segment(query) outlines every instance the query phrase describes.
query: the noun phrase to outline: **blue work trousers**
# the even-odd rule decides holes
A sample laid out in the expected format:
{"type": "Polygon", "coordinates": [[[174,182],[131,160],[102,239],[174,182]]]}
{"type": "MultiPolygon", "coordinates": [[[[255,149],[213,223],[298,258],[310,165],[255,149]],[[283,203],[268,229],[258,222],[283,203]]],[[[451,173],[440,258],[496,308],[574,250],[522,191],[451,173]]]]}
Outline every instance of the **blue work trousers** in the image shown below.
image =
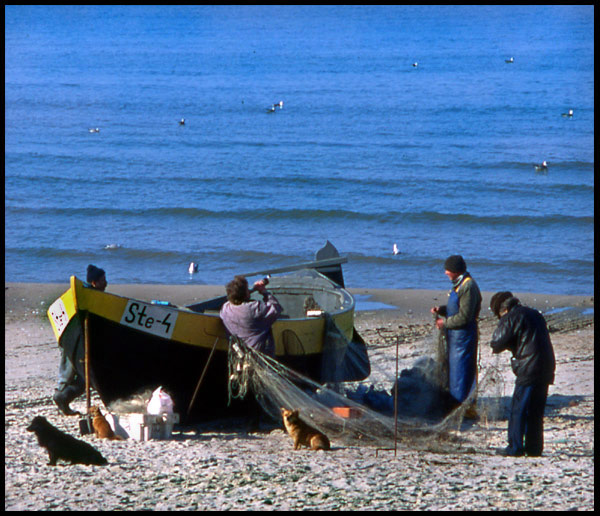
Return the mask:
{"type": "Polygon", "coordinates": [[[524,386],[516,385],[513,393],[508,430],[508,439],[509,445],[507,451],[515,455],[521,455],[525,453],[530,456],[541,456],[543,449],[543,417],[548,391],[548,383],[538,383],[524,386]]]}

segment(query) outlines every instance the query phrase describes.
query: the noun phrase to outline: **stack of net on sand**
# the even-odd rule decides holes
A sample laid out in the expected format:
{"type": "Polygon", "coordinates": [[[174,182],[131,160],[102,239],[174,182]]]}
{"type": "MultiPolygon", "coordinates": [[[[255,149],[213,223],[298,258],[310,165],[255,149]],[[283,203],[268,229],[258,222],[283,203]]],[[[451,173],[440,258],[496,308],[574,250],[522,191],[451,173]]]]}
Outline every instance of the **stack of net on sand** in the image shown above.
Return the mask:
{"type": "MultiPolygon", "coordinates": [[[[380,404],[365,403],[365,397],[357,396],[362,384],[345,385],[331,382],[320,384],[265,355],[234,341],[230,347],[230,397],[242,397],[252,392],[265,411],[275,419],[280,419],[280,408],[299,409],[301,419],[325,433],[335,444],[355,446],[370,446],[378,448],[404,447],[437,451],[459,451],[466,444],[458,431],[469,407],[477,406],[478,417],[483,420],[493,420],[502,417],[503,407],[501,401],[504,386],[500,370],[495,364],[479,372],[478,384],[463,403],[449,412],[442,407],[436,411],[436,404],[444,405],[444,386],[447,382],[447,369],[445,365],[445,338],[436,330],[420,342],[419,358],[415,362],[416,366],[404,371],[399,377],[396,391],[394,384],[396,374],[392,359],[392,371],[387,373],[391,387],[389,396],[379,391],[380,404]],[[415,376],[423,382],[413,390],[415,376]]],[[[325,352],[329,374],[345,361],[325,352]]],[[[362,393],[366,390],[363,382],[362,393]]],[[[369,392],[374,395],[372,387],[369,392]]]]}

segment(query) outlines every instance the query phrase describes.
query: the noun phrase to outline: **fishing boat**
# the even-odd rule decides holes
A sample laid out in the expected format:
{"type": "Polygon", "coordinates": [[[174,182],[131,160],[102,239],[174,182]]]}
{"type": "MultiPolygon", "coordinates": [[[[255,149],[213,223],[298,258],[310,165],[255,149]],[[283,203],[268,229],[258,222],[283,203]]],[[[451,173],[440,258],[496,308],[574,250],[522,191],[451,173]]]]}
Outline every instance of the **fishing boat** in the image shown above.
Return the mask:
{"type": "MultiPolygon", "coordinates": [[[[188,306],[176,306],[167,301],[146,301],[99,291],[72,275],[69,289],[49,307],[48,316],[59,344],[67,353],[81,375],[85,376],[87,358],[89,381],[105,405],[160,386],[172,396],[175,408],[189,422],[233,415],[242,409],[243,401],[228,402],[228,361],[229,339],[218,313],[227,297],[221,296],[188,306]]],[[[317,268],[287,267],[287,274],[276,275],[278,271],[274,270],[268,287],[283,306],[283,312],[272,327],[276,350],[276,359],[283,364],[319,382],[360,381],[371,373],[365,344],[354,328],[355,300],[345,288],[320,272],[340,261],[336,258],[312,262],[317,268]]]]}

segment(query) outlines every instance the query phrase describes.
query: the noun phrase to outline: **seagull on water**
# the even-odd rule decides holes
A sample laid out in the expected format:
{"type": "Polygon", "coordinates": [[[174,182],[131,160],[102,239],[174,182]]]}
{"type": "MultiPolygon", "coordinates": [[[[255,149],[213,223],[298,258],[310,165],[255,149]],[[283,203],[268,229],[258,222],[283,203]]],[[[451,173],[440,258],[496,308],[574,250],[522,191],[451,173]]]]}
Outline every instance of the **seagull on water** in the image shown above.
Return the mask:
{"type": "Polygon", "coordinates": [[[416,68],[417,66],[418,68],[418,62],[415,62],[411,65],[416,68]]]}
{"type": "Polygon", "coordinates": [[[514,62],[514,58],[512,57],[510,57],[510,59],[505,60],[505,63],[512,63],[514,62]]]}
{"type": "Polygon", "coordinates": [[[538,171],[547,171],[548,169],[547,163],[545,160],[539,165],[535,165],[535,170],[538,171]]]}
{"type": "Polygon", "coordinates": [[[97,128],[89,128],[89,132],[92,133],[99,133],[100,131],[100,129],[96,127],[97,128]]]}
{"type": "Polygon", "coordinates": [[[569,109],[568,113],[562,113],[562,117],[573,117],[573,109],[569,109]]]}
{"type": "Polygon", "coordinates": [[[189,266],[188,271],[190,275],[198,272],[198,264],[194,262],[190,262],[189,266]]]}
{"type": "Polygon", "coordinates": [[[185,125],[185,119],[183,118],[181,118],[180,122],[179,120],[179,125],[185,125]]]}
{"type": "Polygon", "coordinates": [[[400,254],[400,252],[398,248],[396,243],[394,243],[393,246],[393,254],[396,255],[400,254]]]}
{"type": "Polygon", "coordinates": [[[283,101],[279,101],[281,102],[272,105],[272,106],[266,111],[270,113],[275,112],[275,111],[278,106],[280,110],[281,109],[283,108],[283,101]]]}

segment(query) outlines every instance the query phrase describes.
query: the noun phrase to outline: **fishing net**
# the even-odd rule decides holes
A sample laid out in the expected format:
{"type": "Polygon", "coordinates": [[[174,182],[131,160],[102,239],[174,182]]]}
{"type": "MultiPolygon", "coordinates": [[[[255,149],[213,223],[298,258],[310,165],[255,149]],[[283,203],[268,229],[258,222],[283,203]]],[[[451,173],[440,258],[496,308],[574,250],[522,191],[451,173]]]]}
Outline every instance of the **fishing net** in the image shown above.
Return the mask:
{"type": "MultiPolygon", "coordinates": [[[[385,449],[405,447],[442,452],[464,448],[466,443],[459,431],[466,412],[476,404],[480,418],[488,421],[501,416],[501,404],[497,402],[503,383],[499,368],[487,368],[465,402],[449,411],[447,401],[447,368],[444,335],[436,331],[417,343],[417,359],[399,374],[393,371],[385,373],[378,372],[379,383],[391,385],[390,391],[362,383],[343,384],[332,382],[321,384],[287,367],[270,357],[245,346],[242,342],[234,338],[230,341],[229,358],[229,399],[246,396],[252,392],[264,410],[275,420],[281,420],[281,408],[299,409],[301,419],[324,433],[335,443],[351,446],[367,446],[385,449]]],[[[387,341],[379,345],[389,347],[398,343],[387,341]]]]}

